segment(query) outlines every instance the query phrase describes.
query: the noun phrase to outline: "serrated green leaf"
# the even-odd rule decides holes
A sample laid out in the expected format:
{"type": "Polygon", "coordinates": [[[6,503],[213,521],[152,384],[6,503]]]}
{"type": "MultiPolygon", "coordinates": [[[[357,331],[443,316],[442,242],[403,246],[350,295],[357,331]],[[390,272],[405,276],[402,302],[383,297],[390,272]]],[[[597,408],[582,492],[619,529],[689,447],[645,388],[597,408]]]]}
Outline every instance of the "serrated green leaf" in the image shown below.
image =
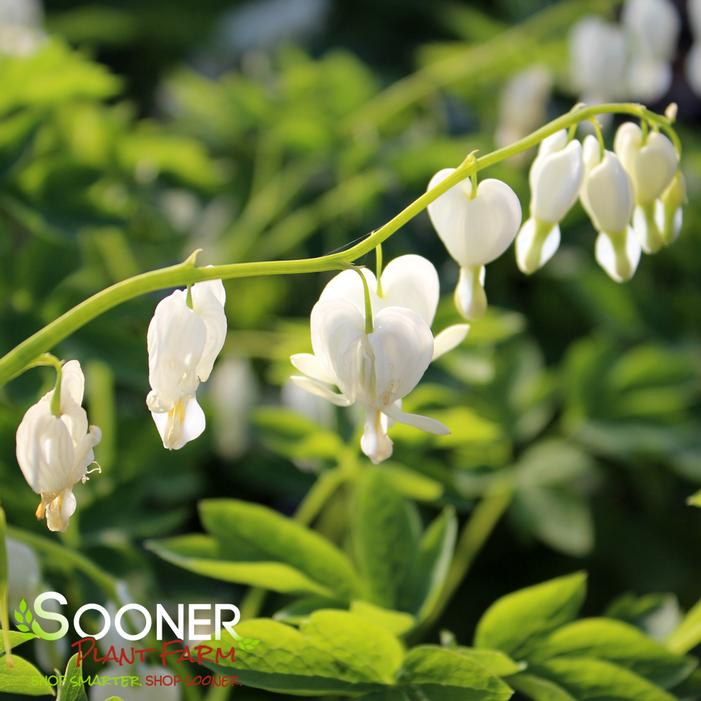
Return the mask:
{"type": "Polygon", "coordinates": [[[200,575],[224,581],[245,584],[264,588],[283,593],[308,593],[322,595],[330,595],[330,591],[293,567],[279,562],[253,561],[241,562],[231,561],[220,555],[221,551],[215,538],[198,534],[191,534],[147,543],[147,547],[166,561],[200,575]]]}
{"type": "Polygon", "coordinates": [[[15,694],[35,696],[54,695],[53,689],[44,676],[34,665],[20,657],[12,654],[12,667],[8,667],[7,656],[0,656],[0,692],[8,694],[15,694]]]}
{"type": "MultiPolygon", "coordinates": [[[[402,661],[403,649],[397,638],[386,629],[352,613],[326,610],[314,612],[299,630],[269,619],[256,619],[245,621],[237,626],[237,633],[243,637],[261,640],[254,650],[238,652],[235,662],[208,666],[219,670],[236,671],[242,684],[280,693],[313,696],[332,694],[357,694],[381,689],[383,685],[391,685],[402,661]]],[[[236,642],[224,635],[221,642],[209,641],[208,645],[225,650],[236,642]]]]}
{"type": "Polygon", "coordinates": [[[366,581],[371,601],[385,608],[396,608],[400,600],[400,592],[413,572],[418,552],[420,524],[415,507],[400,494],[384,476],[380,469],[374,468],[366,471],[356,489],[352,515],[351,536],[355,557],[359,571],[366,581]]]}
{"type": "Polygon", "coordinates": [[[612,663],[588,658],[571,657],[555,659],[533,667],[530,671],[537,676],[548,679],[564,689],[577,701],[666,701],[675,701],[673,696],[645,679],[624,668],[612,663]]]}
{"type": "Polygon", "coordinates": [[[58,690],[58,696],[57,701],[87,701],[87,697],[82,680],[83,675],[82,668],[77,665],[78,655],[76,654],[69,659],[60,688],[58,690]]]}
{"type": "Polygon", "coordinates": [[[663,688],[668,689],[679,683],[691,673],[697,663],[693,660],[675,655],[660,644],[650,639],[634,627],[615,620],[602,618],[592,618],[573,622],[558,629],[542,642],[530,657],[531,661],[545,660],[554,657],[569,656],[595,658],[615,663],[630,670],[663,688]]]}
{"type": "Polygon", "coordinates": [[[582,572],[572,575],[555,579],[506,595],[494,603],[479,620],[475,637],[475,647],[484,647],[503,651],[517,659],[521,658],[548,633],[573,619],[576,615],[583,602],[586,590],[586,577],[582,572]]]}
{"type": "Polygon", "coordinates": [[[400,679],[402,683],[417,687],[429,698],[461,699],[463,701],[504,701],[510,698],[513,693],[509,686],[488,671],[468,654],[464,654],[458,650],[436,646],[427,645],[414,648],[407,653],[400,674],[400,679]]]}
{"type": "Polygon", "coordinates": [[[278,562],[299,571],[306,577],[319,585],[315,593],[328,594],[329,590],[349,600],[353,594],[360,591],[361,585],[349,559],[337,548],[322,536],[265,507],[237,500],[216,499],[200,502],[200,515],[206,530],[217,539],[222,550],[233,560],[238,560],[278,562]]]}

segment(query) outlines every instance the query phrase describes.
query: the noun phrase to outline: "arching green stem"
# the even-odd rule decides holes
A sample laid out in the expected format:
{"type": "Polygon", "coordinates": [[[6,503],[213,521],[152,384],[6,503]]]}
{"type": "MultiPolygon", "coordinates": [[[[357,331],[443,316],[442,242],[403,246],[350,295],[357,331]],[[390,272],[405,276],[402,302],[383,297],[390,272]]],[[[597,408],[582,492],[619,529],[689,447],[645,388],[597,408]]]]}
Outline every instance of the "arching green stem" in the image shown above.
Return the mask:
{"type": "Polygon", "coordinates": [[[426,208],[431,203],[456,184],[475,173],[534,147],[549,135],[604,113],[624,114],[646,120],[666,133],[680,153],[681,144],[669,118],[652,112],[638,103],[609,103],[584,107],[579,105],[566,114],[550,122],[521,140],[474,160],[467,159],[449,176],[439,184],[419,197],[391,219],[357,244],[343,251],[323,256],[305,259],[227,264],[205,267],[196,267],[196,253],[183,263],[141,274],[115,284],[88,298],[41,329],[0,358],[0,386],[19,374],[40,355],[95,318],[121,303],[150,292],[215,279],[229,279],[258,276],[298,274],[340,270],[373,250],[426,208]]]}

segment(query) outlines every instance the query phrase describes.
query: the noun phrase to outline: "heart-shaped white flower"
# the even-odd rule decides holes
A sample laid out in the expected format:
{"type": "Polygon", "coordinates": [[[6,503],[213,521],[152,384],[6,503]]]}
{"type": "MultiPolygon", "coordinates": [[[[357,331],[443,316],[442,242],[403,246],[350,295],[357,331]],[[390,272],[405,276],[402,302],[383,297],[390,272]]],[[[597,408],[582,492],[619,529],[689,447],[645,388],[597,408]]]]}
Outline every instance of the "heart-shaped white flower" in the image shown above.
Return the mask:
{"type": "Polygon", "coordinates": [[[225,291],[221,280],[196,283],[190,289],[192,308],[188,304],[187,290],[176,290],[158,304],[148,329],[149,381],[152,389],[147,398],[147,404],[166,449],[178,449],[201,434],[205,427],[205,416],[195,397],[199,383],[207,380],[212,370],[214,362],[225,341],[227,325],[224,309],[225,291]]]}
{"type": "Polygon", "coordinates": [[[64,531],[77,505],[72,489],[75,484],[86,479],[88,466],[94,462],[94,448],[101,439],[100,429],[95,426],[89,426],[85,410],[81,406],[84,393],[84,378],[79,362],[74,360],[63,365],[60,394],[60,406],[58,416],[52,413],[53,390],[46,394],[26,412],[18,428],[16,438],[16,458],[25,478],[32,489],[42,497],[36,513],[38,518],[46,517],[48,528],[53,531],[64,531]]]}
{"type": "Polygon", "coordinates": [[[300,387],[339,406],[348,406],[357,403],[364,409],[366,418],[361,444],[362,451],[376,464],[392,454],[392,443],[387,434],[389,419],[410,425],[432,433],[444,434],[449,432],[443,424],[430,418],[403,412],[398,404],[419,382],[433,357],[433,338],[428,324],[414,311],[405,307],[384,307],[374,314],[374,330],[366,334],[364,313],[352,301],[339,297],[317,301],[311,313],[311,334],[313,353],[293,356],[293,365],[305,375],[291,378],[300,387]]]}
{"type": "MultiPolygon", "coordinates": [[[[467,273],[461,273],[460,289],[455,296],[459,311],[466,319],[473,319],[484,313],[486,306],[486,296],[483,291],[484,273],[480,269],[504,253],[513,241],[521,223],[521,207],[517,196],[507,184],[495,179],[487,179],[480,182],[473,197],[471,181],[461,181],[428,205],[428,212],[435,229],[452,257],[467,273]],[[474,281],[480,282],[481,292],[475,290],[474,281]]],[[[448,168],[440,171],[434,175],[428,186],[429,191],[442,182],[456,170],[448,168]]]]}
{"type": "Polygon", "coordinates": [[[516,257],[519,268],[526,274],[531,274],[544,265],[554,254],[559,246],[560,240],[559,223],[577,200],[584,173],[581,143],[574,139],[569,142],[567,130],[561,130],[543,140],[540,145],[538,154],[531,167],[529,177],[531,192],[530,217],[524,224],[516,239],[516,257]]]}

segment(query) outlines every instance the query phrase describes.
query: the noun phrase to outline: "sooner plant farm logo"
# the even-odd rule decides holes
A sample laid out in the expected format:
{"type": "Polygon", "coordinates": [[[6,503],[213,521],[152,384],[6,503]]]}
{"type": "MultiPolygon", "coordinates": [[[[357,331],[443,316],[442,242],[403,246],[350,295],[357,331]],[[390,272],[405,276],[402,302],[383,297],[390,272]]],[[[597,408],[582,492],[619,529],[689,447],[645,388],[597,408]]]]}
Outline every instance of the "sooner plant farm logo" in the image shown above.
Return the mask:
{"type": "Polygon", "coordinates": [[[67,635],[72,627],[79,640],[71,645],[77,649],[79,662],[89,657],[99,664],[114,663],[118,665],[131,664],[138,660],[143,663],[149,654],[158,654],[164,666],[170,656],[180,662],[193,662],[199,664],[206,662],[233,664],[235,658],[235,649],[250,651],[256,647],[258,640],[243,638],[234,630],[240,619],[240,610],[233,604],[180,603],[173,607],[176,612],[171,614],[161,603],[156,604],[153,613],[143,605],[136,603],[127,603],[111,614],[107,608],[97,603],[85,603],[77,609],[71,621],[59,609],[68,603],[66,597],[58,592],[50,591],[38,594],[31,607],[23,597],[13,615],[17,629],[48,641],[56,641],[67,635]],[[160,643],[160,647],[135,648],[111,644],[100,655],[96,642],[110,635],[109,640],[114,640],[114,633],[125,641],[134,642],[146,639],[160,643]],[[203,644],[212,640],[220,641],[223,629],[233,640],[229,648],[203,644]],[[99,620],[97,632],[84,629],[88,618],[92,624],[99,620]],[[188,640],[188,645],[181,644],[183,640],[188,640]]]}

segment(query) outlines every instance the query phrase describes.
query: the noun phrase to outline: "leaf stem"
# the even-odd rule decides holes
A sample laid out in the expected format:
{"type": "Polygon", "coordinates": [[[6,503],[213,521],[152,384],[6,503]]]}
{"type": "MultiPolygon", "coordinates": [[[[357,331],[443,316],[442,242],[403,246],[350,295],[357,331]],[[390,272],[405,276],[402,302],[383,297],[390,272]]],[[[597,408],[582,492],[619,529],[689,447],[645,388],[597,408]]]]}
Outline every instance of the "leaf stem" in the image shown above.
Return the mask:
{"type": "Polygon", "coordinates": [[[512,501],[513,489],[509,481],[503,480],[496,481],[490,490],[475,508],[462,529],[450,567],[440,596],[435,606],[427,618],[420,626],[419,630],[426,630],[439,619],[489,537],[512,501]]]}
{"type": "Polygon", "coordinates": [[[439,184],[419,197],[391,219],[360,242],[343,251],[306,259],[237,263],[203,267],[196,267],[196,253],[181,263],[141,274],[117,283],[88,298],[41,329],[0,358],[0,387],[19,374],[45,352],[90,321],[118,305],[136,297],[159,290],[196,283],[204,280],[312,273],[340,270],[373,250],[420,213],[431,203],[457,183],[477,172],[532,148],[549,135],[600,114],[611,113],[625,114],[646,120],[664,131],[670,137],[679,153],[681,144],[669,118],[652,112],[638,103],[607,103],[586,107],[579,105],[566,114],[550,122],[523,139],[474,160],[467,159],[449,176],[439,184]]]}

